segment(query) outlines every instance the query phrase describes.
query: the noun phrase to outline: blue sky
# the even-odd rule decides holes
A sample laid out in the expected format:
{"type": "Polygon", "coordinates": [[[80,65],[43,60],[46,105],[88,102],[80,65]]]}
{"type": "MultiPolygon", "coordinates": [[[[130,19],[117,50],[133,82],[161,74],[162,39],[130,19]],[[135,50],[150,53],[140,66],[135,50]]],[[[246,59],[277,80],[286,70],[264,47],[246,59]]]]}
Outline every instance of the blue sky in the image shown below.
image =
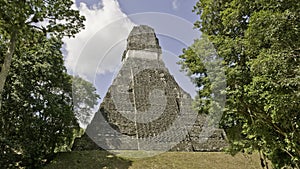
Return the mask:
{"type": "Polygon", "coordinates": [[[73,74],[77,74],[93,83],[101,97],[103,98],[115,75],[121,64],[121,57],[126,45],[126,39],[130,31],[134,25],[147,24],[154,28],[158,37],[161,46],[163,50],[163,60],[171,73],[182,88],[193,96],[195,95],[195,87],[184,73],[180,72],[180,66],[175,63],[179,60],[178,56],[182,53],[182,49],[192,44],[193,40],[200,37],[200,32],[193,29],[193,23],[200,17],[191,11],[196,3],[196,0],[113,0],[76,0],[76,8],[80,10],[81,14],[86,16],[87,21],[85,23],[86,29],[77,35],[75,39],[65,39],[66,61],[66,66],[69,72],[73,74]]]}
{"type": "MultiPolygon", "coordinates": [[[[193,8],[194,5],[196,4],[197,0],[118,0],[120,7],[124,13],[128,15],[137,13],[148,12],[160,12],[167,13],[179,16],[188,20],[192,22],[196,21],[199,17],[195,15],[196,14],[191,12],[193,8]]],[[[86,3],[91,9],[94,5],[98,6],[99,2],[99,0],[76,0],[76,4],[79,5],[81,2],[86,3]]]]}

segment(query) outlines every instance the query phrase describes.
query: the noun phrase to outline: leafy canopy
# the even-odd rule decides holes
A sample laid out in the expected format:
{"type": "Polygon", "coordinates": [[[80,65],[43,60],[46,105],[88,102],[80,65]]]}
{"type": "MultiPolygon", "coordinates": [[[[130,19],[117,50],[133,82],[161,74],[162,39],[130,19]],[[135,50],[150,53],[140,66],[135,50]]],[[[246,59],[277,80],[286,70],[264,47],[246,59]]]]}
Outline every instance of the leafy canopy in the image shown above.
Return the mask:
{"type": "Polygon", "coordinates": [[[79,15],[79,11],[72,9],[73,0],[0,0],[0,159],[0,164],[1,168],[38,168],[43,164],[48,162],[53,158],[54,152],[63,146],[68,145],[72,142],[74,131],[78,129],[78,125],[73,111],[72,92],[72,80],[71,76],[67,74],[63,62],[63,57],[60,50],[62,47],[62,38],[66,36],[72,37],[83,28],[84,17],[79,15]]]}
{"type": "Polygon", "coordinates": [[[3,95],[3,108],[0,114],[2,119],[1,124],[0,140],[1,150],[1,165],[5,168],[12,168],[16,165],[28,168],[37,168],[52,157],[57,147],[71,144],[74,130],[78,130],[78,126],[73,112],[72,97],[72,90],[71,77],[66,72],[63,62],[63,57],[60,50],[62,43],[60,39],[54,38],[47,38],[41,34],[36,34],[35,39],[35,45],[29,45],[25,43],[20,44],[14,55],[11,70],[9,74],[3,95]]]}
{"type": "Polygon", "coordinates": [[[0,65],[0,111],[1,107],[2,95],[6,80],[11,66],[12,58],[16,49],[20,47],[19,45],[25,41],[29,44],[33,44],[35,35],[39,32],[43,32],[44,36],[61,38],[65,36],[73,36],[80,31],[84,27],[83,22],[85,18],[79,14],[79,11],[72,9],[73,0],[0,0],[0,42],[1,46],[0,48],[1,52],[0,65]]]}
{"type": "MultiPolygon", "coordinates": [[[[300,92],[299,88],[300,84],[300,43],[299,39],[300,3],[296,0],[288,0],[284,1],[270,0],[253,1],[247,0],[199,0],[195,6],[193,11],[200,15],[200,20],[195,23],[195,27],[200,29],[204,36],[207,36],[210,41],[214,46],[219,57],[223,58],[227,78],[226,82],[227,86],[226,90],[227,98],[223,116],[221,124],[226,131],[231,145],[230,152],[234,154],[241,151],[250,153],[257,150],[262,154],[262,166],[267,167],[266,157],[271,161],[274,168],[280,168],[286,166],[290,166],[295,168],[299,168],[300,158],[300,111],[300,92]]],[[[207,71],[203,65],[203,59],[194,52],[194,47],[189,47],[183,51],[184,55],[181,55],[183,68],[193,77],[196,85],[200,87],[199,94],[200,101],[198,100],[200,112],[206,112],[211,105],[211,94],[212,84],[205,74],[207,71]]],[[[205,46],[205,43],[198,41],[193,45],[205,46]]]]}

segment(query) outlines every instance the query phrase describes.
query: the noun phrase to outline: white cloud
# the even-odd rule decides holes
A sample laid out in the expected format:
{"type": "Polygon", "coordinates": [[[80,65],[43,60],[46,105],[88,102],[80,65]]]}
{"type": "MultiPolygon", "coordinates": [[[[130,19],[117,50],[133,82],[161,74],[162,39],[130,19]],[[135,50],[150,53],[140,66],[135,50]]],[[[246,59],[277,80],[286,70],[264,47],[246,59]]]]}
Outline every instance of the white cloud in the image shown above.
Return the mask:
{"type": "Polygon", "coordinates": [[[173,10],[177,10],[179,8],[179,4],[178,0],[173,0],[172,2],[172,6],[173,10]]]}
{"type": "Polygon", "coordinates": [[[124,51],[126,43],[126,39],[130,31],[134,25],[121,10],[117,0],[102,0],[101,4],[102,8],[96,8],[96,5],[90,10],[85,3],[81,3],[79,7],[73,6],[73,8],[79,10],[81,14],[86,17],[85,26],[86,28],[76,35],[76,37],[71,39],[67,38],[64,39],[65,45],[65,50],[67,51],[67,55],[65,59],[65,64],[69,72],[80,75],[88,80],[93,81],[94,73],[99,73],[112,72],[120,62],[122,53],[124,51]],[[100,65],[100,67],[96,67],[100,65]]]}

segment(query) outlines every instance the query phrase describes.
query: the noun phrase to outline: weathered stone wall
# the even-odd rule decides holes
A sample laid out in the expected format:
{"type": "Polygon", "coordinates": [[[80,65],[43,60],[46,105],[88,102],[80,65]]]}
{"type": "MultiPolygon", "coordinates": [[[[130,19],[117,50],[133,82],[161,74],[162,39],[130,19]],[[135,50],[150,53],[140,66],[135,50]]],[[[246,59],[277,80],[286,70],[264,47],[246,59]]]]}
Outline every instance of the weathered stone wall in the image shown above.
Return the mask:
{"type": "Polygon", "coordinates": [[[203,135],[202,129],[206,119],[206,115],[198,115],[192,108],[192,98],[182,89],[178,85],[173,77],[165,66],[161,58],[161,49],[159,45],[153,29],[147,26],[134,27],[128,38],[128,45],[122,67],[110,87],[99,109],[91,123],[86,130],[88,135],[99,145],[106,149],[129,149],[160,150],[166,147],[147,145],[148,141],[159,138],[155,143],[169,143],[160,145],[162,146],[171,145],[172,151],[218,151],[226,145],[226,136],[223,130],[214,128],[211,135],[203,135]]]}
{"type": "MultiPolygon", "coordinates": [[[[127,47],[123,54],[122,60],[127,57],[129,56],[133,56],[127,51],[131,50],[131,52],[148,51],[154,52],[159,55],[161,55],[161,48],[159,45],[159,43],[154,31],[154,29],[150,27],[145,25],[140,25],[142,26],[135,26],[132,31],[131,31],[127,40],[127,47]]],[[[152,56],[155,56],[155,54],[153,55],[152,53],[152,56]]],[[[142,56],[143,58],[143,55],[139,55],[142,56]]]]}

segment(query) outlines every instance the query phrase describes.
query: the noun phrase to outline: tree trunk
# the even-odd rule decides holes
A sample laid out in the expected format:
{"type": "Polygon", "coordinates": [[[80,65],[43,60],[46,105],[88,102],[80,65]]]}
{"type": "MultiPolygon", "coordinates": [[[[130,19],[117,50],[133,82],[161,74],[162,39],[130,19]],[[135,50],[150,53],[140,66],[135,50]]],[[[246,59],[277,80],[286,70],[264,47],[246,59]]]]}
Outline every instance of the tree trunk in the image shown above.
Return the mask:
{"type": "Polygon", "coordinates": [[[2,104],[2,96],[6,80],[9,73],[10,68],[12,60],[12,57],[14,53],[16,45],[16,41],[17,33],[15,32],[13,32],[11,38],[10,37],[10,42],[9,46],[5,55],[4,62],[1,68],[0,77],[0,110],[1,112],[2,104]]]}

